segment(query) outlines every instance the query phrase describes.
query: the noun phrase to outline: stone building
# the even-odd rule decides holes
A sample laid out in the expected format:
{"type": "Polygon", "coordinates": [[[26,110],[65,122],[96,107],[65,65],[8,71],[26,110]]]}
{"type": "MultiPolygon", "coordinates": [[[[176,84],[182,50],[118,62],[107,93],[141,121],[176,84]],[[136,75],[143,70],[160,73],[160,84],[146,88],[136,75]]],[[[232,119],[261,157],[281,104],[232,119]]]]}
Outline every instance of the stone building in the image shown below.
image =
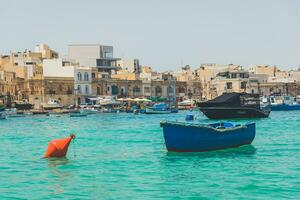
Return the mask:
{"type": "Polygon", "coordinates": [[[157,79],[151,80],[151,96],[158,97],[166,98],[171,104],[175,104],[176,102],[176,79],[172,74],[166,73],[168,74],[161,74],[161,76],[157,79]]]}
{"type": "Polygon", "coordinates": [[[176,81],[176,95],[177,101],[182,101],[188,98],[187,95],[187,82],[185,81],[176,81]]]}
{"type": "Polygon", "coordinates": [[[201,64],[198,70],[197,71],[197,80],[199,80],[201,85],[201,89],[202,97],[200,98],[208,100],[213,98],[218,94],[216,90],[217,89],[213,83],[212,84],[212,80],[216,78],[218,74],[224,72],[228,71],[241,70],[241,66],[232,64],[224,65],[217,64],[211,63],[213,64],[207,63],[209,64],[201,64]]]}
{"type": "Polygon", "coordinates": [[[227,71],[218,73],[216,77],[212,79],[211,84],[210,93],[210,97],[211,99],[216,97],[219,96],[225,92],[246,92],[249,79],[249,72],[240,68],[238,69],[230,69],[227,71]]]}

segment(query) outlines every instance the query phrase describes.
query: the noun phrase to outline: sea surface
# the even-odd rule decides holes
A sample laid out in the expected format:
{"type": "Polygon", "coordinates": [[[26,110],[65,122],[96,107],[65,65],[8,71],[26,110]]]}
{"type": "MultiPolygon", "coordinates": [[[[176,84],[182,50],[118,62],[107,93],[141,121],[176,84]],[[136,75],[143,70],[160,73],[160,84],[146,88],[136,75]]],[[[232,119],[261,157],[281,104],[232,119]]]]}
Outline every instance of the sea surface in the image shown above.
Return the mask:
{"type": "MultiPolygon", "coordinates": [[[[269,118],[253,120],[257,123],[256,137],[252,145],[232,149],[202,153],[167,153],[164,144],[163,134],[158,122],[165,120],[184,120],[187,110],[176,114],[158,115],[138,115],[122,113],[89,115],[83,118],[71,118],[67,115],[62,117],[33,116],[22,118],[11,118],[7,120],[0,120],[0,199],[130,199],[265,199],[300,199],[300,111],[285,111],[272,112],[269,118]],[[49,141],[53,139],[66,137],[73,132],[76,136],[75,141],[71,143],[68,154],[67,159],[42,159],[49,141]]],[[[214,122],[198,113],[198,121],[205,123],[214,122]]],[[[232,122],[244,123],[249,120],[236,120],[232,122]]]]}

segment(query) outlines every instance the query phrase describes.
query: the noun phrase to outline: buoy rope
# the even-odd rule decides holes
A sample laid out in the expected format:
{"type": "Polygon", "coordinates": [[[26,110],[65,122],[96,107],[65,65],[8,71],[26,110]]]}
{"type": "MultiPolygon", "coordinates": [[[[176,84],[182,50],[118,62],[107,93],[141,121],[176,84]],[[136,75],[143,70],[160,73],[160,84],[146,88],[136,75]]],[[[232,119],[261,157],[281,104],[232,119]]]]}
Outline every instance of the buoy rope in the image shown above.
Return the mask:
{"type": "Polygon", "coordinates": [[[73,142],[73,153],[75,159],[76,157],[76,139],[74,137],[73,142]]]}

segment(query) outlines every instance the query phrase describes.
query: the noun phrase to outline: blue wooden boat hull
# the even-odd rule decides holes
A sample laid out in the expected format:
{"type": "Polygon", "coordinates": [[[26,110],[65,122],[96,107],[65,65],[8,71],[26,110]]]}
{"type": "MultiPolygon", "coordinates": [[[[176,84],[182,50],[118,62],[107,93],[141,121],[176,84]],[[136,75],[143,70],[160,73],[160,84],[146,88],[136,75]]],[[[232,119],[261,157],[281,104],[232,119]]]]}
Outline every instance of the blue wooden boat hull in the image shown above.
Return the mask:
{"type": "Polygon", "coordinates": [[[271,105],[270,107],[272,111],[287,111],[296,110],[300,110],[300,104],[291,105],[285,104],[282,104],[278,105],[271,105]]]}
{"type": "MultiPolygon", "coordinates": [[[[161,126],[163,127],[163,131],[165,142],[166,147],[168,151],[179,152],[201,152],[222,149],[237,147],[248,144],[251,144],[255,137],[255,123],[250,123],[245,125],[241,125],[229,128],[220,129],[214,128],[209,125],[201,125],[184,123],[172,122],[161,122],[161,126]]],[[[215,123],[217,124],[213,124],[216,128],[219,123],[215,123]]]]}

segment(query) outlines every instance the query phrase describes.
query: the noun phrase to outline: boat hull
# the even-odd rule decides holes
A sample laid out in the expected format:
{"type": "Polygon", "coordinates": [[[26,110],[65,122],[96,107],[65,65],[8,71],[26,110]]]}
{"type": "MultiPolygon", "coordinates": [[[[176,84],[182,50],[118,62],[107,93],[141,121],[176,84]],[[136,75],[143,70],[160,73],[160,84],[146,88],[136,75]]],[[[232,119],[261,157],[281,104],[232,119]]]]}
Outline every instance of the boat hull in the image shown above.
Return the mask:
{"type": "Polygon", "coordinates": [[[187,125],[184,123],[178,123],[162,122],[161,125],[163,127],[163,131],[165,142],[166,147],[168,151],[175,152],[202,152],[223,149],[237,147],[244,145],[251,144],[255,137],[255,123],[247,124],[243,126],[234,127],[232,128],[219,130],[215,128],[212,128],[206,125],[193,125],[191,124],[187,125]]]}
{"type": "Polygon", "coordinates": [[[270,112],[270,110],[260,110],[255,108],[243,107],[244,108],[238,107],[201,107],[199,108],[208,118],[213,119],[221,119],[240,118],[264,118],[269,116],[270,112]]]}
{"type": "Polygon", "coordinates": [[[270,107],[272,111],[289,111],[296,110],[300,110],[300,104],[292,105],[284,104],[280,104],[282,105],[271,105],[270,107]]]}
{"type": "Polygon", "coordinates": [[[169,110],[157,110],[146,108],[145,113],[146,114],[169,114],[173,111],[169,110]]]}

